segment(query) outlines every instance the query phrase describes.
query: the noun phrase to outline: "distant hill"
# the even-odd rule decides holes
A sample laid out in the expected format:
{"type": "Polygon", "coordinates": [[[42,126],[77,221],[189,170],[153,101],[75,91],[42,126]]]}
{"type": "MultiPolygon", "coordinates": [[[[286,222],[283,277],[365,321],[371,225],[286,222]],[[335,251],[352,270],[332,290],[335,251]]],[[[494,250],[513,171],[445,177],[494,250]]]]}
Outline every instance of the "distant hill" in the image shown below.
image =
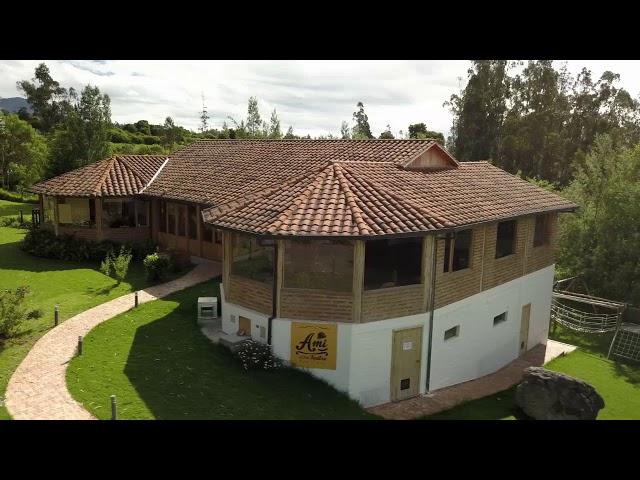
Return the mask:
{"type": "Polygon", "coordinates": [[[5,110],[13,113],[17,113],[21,108],[26,108],[30,113],[33,110],[27,100],[21,97],[12,97],[10,98],[0,98],[0,110],[5,110]]]}

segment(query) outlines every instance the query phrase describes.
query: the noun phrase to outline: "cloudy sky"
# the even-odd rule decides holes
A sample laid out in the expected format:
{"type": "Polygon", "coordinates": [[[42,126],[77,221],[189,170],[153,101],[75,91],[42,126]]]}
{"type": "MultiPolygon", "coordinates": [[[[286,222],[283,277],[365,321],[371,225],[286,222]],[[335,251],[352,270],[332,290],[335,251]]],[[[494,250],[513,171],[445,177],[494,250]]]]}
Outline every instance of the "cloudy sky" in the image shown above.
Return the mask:
{"type": "MultiPolygon", "coordinates": [[[[373,132],[376,136],[390,124],[392,131],[406,130],[410,123],[425,122],[430,129],[447,133],[451,125],[451,116],[443,103],[466,83],[466,71],[471,62],[465,60],[409,61],[258,61],[56,61],[46,60],[53,76],[62,86],[80,89],[87,84],[96,85],[111,97],[113,120],[124,124],[146,118],[152,123],[163,123],[166,116],[172,116],[177,124],[196,130],[198,126],[203,93],[210,117],[210,126],[219,128],[229,115],[239,120],[245,117],[248,96],[257,96],[263,119],[267,119],[275,107],[281,120],[283,131],[292,125],[296,134],[317,136],[330,133],[339,134],[342,120],[350,121],[357,102],[363,101],[373,132]]],[[[640,61],[570,61],[566,64],[574,75],[584,66],[591,69],[595,78],[607,69],[621,74],[621,85],[637,98],[640,93],[640,61]]],[[[30,79],[39,61],[0,61],[0,97],[20,96],[15,85],[18,80],[30,79]]]]}

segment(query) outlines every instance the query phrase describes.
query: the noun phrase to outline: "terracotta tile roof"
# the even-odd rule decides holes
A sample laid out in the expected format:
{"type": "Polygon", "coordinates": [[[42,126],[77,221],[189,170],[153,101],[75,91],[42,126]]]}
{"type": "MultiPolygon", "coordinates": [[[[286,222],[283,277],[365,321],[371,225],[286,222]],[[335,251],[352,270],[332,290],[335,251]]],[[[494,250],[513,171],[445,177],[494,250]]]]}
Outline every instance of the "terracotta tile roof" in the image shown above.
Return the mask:
{"type": "Polygon", "coordinates": [[[576,205],[497,168],[486,162],[462,162],[457,169],[437,171],[421,171],[405,170],[392,163],[330,162],[323,167],[305,176],[299,176],[286,183],[204,211],[203,220],[218,227],[264,235],[344,236],[397,235],[462,227],[468,225],[545,211],[572,210],[576,205]]]}
{"type": "Polygon", "coordinates": [[[139,193],[152,179],[166,160],[168,156],[144,155],[118,155],[63,174],[31,186],[30,191],[49,195],[86,197],[91,196],[125,196],[139,193]]]}
{"type": "Polygon", "coordinates": [[[434,140],[201,140],[174,153],[162,171],[144,192],[149,195],[210,205],[220,205],[235,199],[240,199],[251,192],[256,192],[282,184],[293,177],[314,171],[326,165],[328,161],[375,162],[392,162],[398,165],[411,160],[434,144],[434,140]]]}
{"type": "Polygon", "coordinates": [[[452,225],[440,216],[437,209],[429,210],[416,206],[391,192],[353,174],[346,163],[331,163],[305,178],[296,178],[282,186],[265,190],[259,195],[246,196],[242,201],[234,201],[221,207],[208,209],[203,212],[204,220],[225,228],[269,235],[323,235],[356,236],[394,234],[432,230],[452,225]]]}

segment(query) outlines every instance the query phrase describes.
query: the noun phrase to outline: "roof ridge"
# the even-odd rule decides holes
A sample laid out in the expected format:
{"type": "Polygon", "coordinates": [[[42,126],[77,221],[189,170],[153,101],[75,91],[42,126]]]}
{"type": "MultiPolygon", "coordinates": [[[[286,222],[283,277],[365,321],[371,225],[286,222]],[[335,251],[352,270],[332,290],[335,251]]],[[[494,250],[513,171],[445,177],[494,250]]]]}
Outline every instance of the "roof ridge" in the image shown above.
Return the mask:
{"type": "Polygon", "coordinates": [[[107,160],[105,170],[97,183],[96,189],[95,187],[93,192],[96,196],[100,193],[103,184],[112,169],[118,155],[114,155],[107,160]]]}
{"type": "Polygon", "coordinates": [[[334,163],[333,166],[341,188],[344,191],[347,202],[360,235],[367,235],[372,230],[363,217],[363,212],[357,204],[354,194],[349,186],[350,182],[346,179],[342,170],[343,167],[337,163],[334,163]]]}
{"type": "Polygon", "coordinates": [[[345,165],[345,169],[354,178],[353,182],[358,182],[366,184],[371,187],[380,191],[392,198],[396,202],[405,204],[420,213],[426,215],[431,219],[444,225],[453,225],[453,222],[445,217],[442,213],[437,211],[435,212],[430,210],[396,194],[396,193],[389,190],[383,185],[374,180],[367,178],[363,175],[359,175],[349,169],[345,165]]]}
{"type": "Polygon", "coordinates": [[[325,170],[329,164],[329,161],[322,166],[312,170],[303,172],[298,175],[291,177],[282,184],[264,189],[259,191],[250,193],[239,199],[231,200],[223,204],[205,209],[203,212],[209,212],[207,216],[220,215],[239,208],[244,208],[248,203],[268,196],[288,186],[298,183],[306,177],[311,177],[309,184],[313,183],[316,179],[318,174],[325,170]]]}

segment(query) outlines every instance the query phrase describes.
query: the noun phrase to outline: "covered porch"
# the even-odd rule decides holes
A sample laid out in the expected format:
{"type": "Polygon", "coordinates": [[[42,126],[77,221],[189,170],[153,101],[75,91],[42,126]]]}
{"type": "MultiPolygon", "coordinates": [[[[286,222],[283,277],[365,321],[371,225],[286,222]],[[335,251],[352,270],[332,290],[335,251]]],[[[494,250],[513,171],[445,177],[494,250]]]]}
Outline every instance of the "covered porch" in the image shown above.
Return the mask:
{"type": "Polygon", "coordinates": [[[142,242],[150,238],[150,205],[147,200],[130,197],[88,197],[56,196],[40,194],[41,226],[51,230],[57,235],[70,235],[87,240],[94,241],[110,240],[115,242],[124,243],[142,242]]]}

